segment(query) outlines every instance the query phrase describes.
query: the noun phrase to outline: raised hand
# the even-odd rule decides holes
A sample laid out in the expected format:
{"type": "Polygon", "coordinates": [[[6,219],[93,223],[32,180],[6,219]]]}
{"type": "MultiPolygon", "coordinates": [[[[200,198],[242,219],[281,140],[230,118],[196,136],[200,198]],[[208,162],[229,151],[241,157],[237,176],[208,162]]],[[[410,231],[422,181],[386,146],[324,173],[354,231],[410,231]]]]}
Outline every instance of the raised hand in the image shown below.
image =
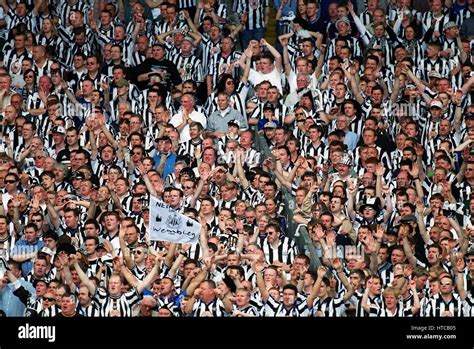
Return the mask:
{"type": "Polygon", "coordinates": [[[321,279],[325,277],[327,272],[327,269],[325,267],[321,266],[319,268],[318,266],[317,274],[318,278],[322,278],[321,279]]]}
{"type": "Polygon", "coordinates": [[[199,299],[201,295],[203,290],[201,289],[203,288],[196,288],[193,294],[193,296],[195,299],[199,299]]]}
{"type": "Polygon", "coordinates": [[[419,176],[419,169],[417,165],[415,163],[409,171],[409,173],[412,177],[413,178],[418,178],[419,176]]]}
{"type": "Polygon", "coordinates": [[[338,271],[338,272],[342,270],[342,264],[340,259],[339,258],[335,258],[331,260],[332,267],[337,271],[338,271]]]}
{"type": "Polygon", "coordinates": [[[376,165],[376,171],[375,171],[377,176],[383,176],[385,173],[385,168],[382,163],[380,163],[376,165]]]}
{"type": "Polygon", "coordinates": [[[404,276],[407,277],[411,277],[414,270],[412,266],[410,264],[406,264],[408,265],[405,265],[404,270],[404,276]]]}
{"type": "Polygon", "coordinates": [[[374,238],[379,241],[383,240],[383,235],[384,237],[385,230],[383,226],[379,224],[377,227],[376,231],[374,233],[374,238]]]}
{"type": "Polygon", "coordinates": [[[328,246],[331,247],[335,246],[336,236],[333,231],[326,233],[326,241],[328,246]]]}
{"type": "Polygon", "coordinates": [[[424,212],[424,207],[425,209],[423,202],[421,198],[417,198],[415,203],[416,205],[416,210],[419,215],[422,215],[424,212]]]}
{"type": "Polygon", "coordinates": [[[279,40],[282,46],[287,46],[289,42],[289,39],[287,38],[280,38],[279,40]]]}
{"type": "Polygon", "coordinates": [[[137,164],[137,168],[140,174],[143,176],[146,174],[144,166],[142,162],[140,160],[137,164]]]}

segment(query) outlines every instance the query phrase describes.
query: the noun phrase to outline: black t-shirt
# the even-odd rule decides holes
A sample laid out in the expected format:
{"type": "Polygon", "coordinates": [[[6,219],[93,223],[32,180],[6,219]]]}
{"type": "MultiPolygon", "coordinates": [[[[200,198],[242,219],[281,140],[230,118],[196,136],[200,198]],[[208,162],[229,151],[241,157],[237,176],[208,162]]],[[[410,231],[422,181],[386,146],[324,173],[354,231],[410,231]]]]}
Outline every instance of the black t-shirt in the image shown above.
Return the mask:
{"type": "Polygon", "coordinates": [[[167,73],[167,77],[164,82],[168,89],[171,89],[171,86],[176,86],[181,84],[182,80],[175,64],[168,59],[164,59],[159,61],[153,58],[148,58],[141,64],[134,69],[134,73],[133,77],[138,88],[142,90],[148,88],[148,81],[138,81],[138,76],[142,74],[148,73],[152,71],[163,71],[167,73]]]}

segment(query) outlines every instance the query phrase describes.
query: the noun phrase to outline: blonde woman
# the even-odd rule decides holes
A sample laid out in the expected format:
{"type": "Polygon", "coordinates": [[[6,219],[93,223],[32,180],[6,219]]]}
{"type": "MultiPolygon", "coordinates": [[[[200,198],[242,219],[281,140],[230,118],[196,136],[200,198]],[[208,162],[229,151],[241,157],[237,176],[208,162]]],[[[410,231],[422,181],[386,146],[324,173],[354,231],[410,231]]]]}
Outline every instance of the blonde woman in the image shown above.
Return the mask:
{"type": "Polygon", "coordinates": [[[56,28],[51,18],[44,18],[42,24],[41,29],[37,35],[36,37],[36,41],[38,45],[42,45],[46,47],[56,47],[57,43],[58,36],[57,33],[56,28]]]}

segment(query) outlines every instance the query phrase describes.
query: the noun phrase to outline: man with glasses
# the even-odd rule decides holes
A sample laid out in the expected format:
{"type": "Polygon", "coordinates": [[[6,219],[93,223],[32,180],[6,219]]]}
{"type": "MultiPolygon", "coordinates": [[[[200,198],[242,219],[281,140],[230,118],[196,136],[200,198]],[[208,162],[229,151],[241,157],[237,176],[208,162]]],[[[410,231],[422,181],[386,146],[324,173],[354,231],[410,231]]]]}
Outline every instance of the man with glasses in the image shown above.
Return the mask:
{"type": "MultiPolygon", "coordinates": [[[[39,150],[35,150],[33,154],[34,163],[33,165],[28,167],[26,171],[30,178],[34,178],[36,180],[35,181],[39,182],[41,173],[43,172],[45,164],[45,160],[48,156],[48,154],[43,150],[43,146],[39,150]]],[[[33,147],[37,149],[39,148],[33,147]]]]}
{"type": "Polygon", "coordinates": [[[440,292],[432,297],[428,302],[426,308],[425,314],[429,317],[459,317],[463,316],[463,301],[459,294],[454,293],[454,281],[447,273],[440,277],[440,292]]]}
{"type": "Polygon", "coordinates": [[[4,189],[4,193],[2,194],[1,201],[3,204],[5,210],[7,209],[7,205],[10,199],[14,197],[18,194],[19,178],[16,174],[12,173],[8,173],[5,178],[4,181],[5,188],[4,189]]]}
{"type": "Polygon", "coordinates": [[[147,274],[146,261],[148,257],[149,251],[147,244],[145,243],[138,242],[139,232],[136,225],[133,224],[129,226],[121,228],[119,234],[120,243],[121,249],[126,265],[134,276],[139,280],[144,280],[147,274]]]}
{"type": "Polygon", "coordinates": [[[79,88],[83,87],[82,86],[82,82],[87,79],[90,79],[93,83],[94,88],[101,89],[101,84],[104,82],[108,83],[108,77],[100,72],[100,63],[97,56],[92,55],[87,57],[85,65],[87,70],[87,74],[82,75],[80,84],[79,88]]]}

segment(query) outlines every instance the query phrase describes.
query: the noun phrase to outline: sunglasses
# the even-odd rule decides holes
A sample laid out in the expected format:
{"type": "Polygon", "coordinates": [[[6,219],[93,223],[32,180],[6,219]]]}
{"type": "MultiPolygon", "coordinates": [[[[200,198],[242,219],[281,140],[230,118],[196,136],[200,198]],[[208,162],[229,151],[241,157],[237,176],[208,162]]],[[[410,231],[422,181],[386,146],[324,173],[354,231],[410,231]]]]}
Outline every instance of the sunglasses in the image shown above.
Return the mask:
{"type": "Polygon", "coordinates": [[[16,180],[5,180],[4,182],[8,184],[11,184],[16,183],[16,180]]]}
{"type": "Polygon", "coordinates": [[[440,284],[444,286],[447,285],[451,286],[453,284],[451,282],[447,281],[445,282],[441,282],[440,284]]]}
{"type": "Polygon", "coordinates": [[[470,263],[474,262],[474,258],[469,259],[465,260],[469,263],[470,263]]]}
{"type": "Polygon", "coordinates": [[[232,81],[227,81],[226,84],[231,85],[231,84],[234,85],[234,82],[232,81]]]}
{"type": "Polygon", "coordinates": [[[44,297],[42,298],[45,302],[46,301],[52,302],[55,301],[55,298],[44,297]]]}
{"type": "Polygon", "coordinates": [[[143,252],[139,250],[135,250],[137,251],[133,251],[133,254],[141,255],[143,252]]]}
{"type": "Polygon", "coordinates": [[[31,222],[36,223],[36,222],[40,222],[43,220],[39,219],[35,219],[37,220],[31,220],[31,222]]]}

